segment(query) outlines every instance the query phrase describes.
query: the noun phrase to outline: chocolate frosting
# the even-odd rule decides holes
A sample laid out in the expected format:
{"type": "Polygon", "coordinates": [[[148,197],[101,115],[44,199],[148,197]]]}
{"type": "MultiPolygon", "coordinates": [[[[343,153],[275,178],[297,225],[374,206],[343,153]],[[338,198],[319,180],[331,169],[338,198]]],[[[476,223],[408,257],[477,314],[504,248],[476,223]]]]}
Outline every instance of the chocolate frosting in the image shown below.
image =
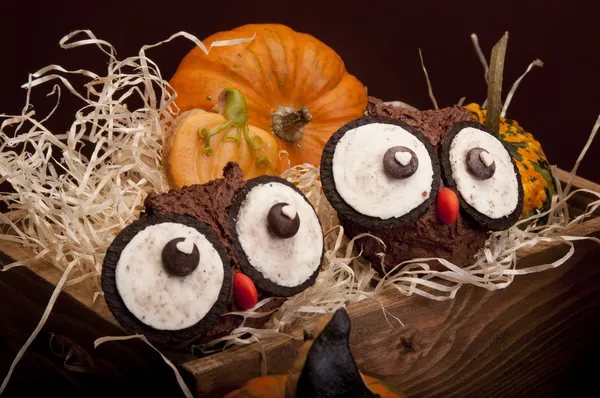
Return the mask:
{"type": "MultiPolygon", "coordinates": [[[[215,232],[230,258],[230,265],[233,270],[233,277],[239,270],[239,262],[232,243],[232,233],[229,226],[228,209],[232,202],[235,195],[246,184],[243,180],[243,172],[237,163],[230,162],[223,168],[223,178],[213,180],[205,184],[188,186],[180,190],[171,190],[167,193],[150,193],[145,200],[146,212],[150,214],[155,213],[161,214],[176,213],[190,216],[207,225],[215,232]]],[[[200,344],[227,335],[242,323],[243,317],[235,315],[222,315],[209,332],[200,338],[200,344]]],[[[250,327],[260,327],[269,320],[269,315],[259,318],[248,318],[244,325],[250,327]]],[[[266,312],[277,308],[283,301],[278,299],[270,302],[257,311],[266,312]]],[[[233,299],[233,295],[231,290],[226,311],[243,311],[236,307],[233,299]]]]}
{"type": "Polygon", "coordinates": [[[400,120],[413,127],[417,128],[430,142],[435,148],[439,144],[449,127],[458,122],[473,121],[473,117],[471,112],[465,108],[456,106],[435,110],[414,111],[406,108],[387,105],[381,100],[374,97],[369,97],[369,101],[367,107],[368,116],[375,116],[388,117],[400,120]]]}
{"type": "MultiPolygon", "coordinates": [[[[353,237],[361,233],[368,232],[380,238],[386,244],[385,248],[375,240],[370,238],[360,239],[357,243],[363,255],[377,268],[383,267],[388,270],[400,262],[417,258],[432,257],[444,258],[459,266],[467,266],[472,262],[474,254],[483,247],[489,233],[461,213],[454,224],[446,225],[437,218],[436,203],[434,199],[424,215],[415,221],[399,227],[374,231],[359,225],[341,216],[340,221],[347,235],[353,237]],[[384,253],[383,261],[377,253],[384,253]]],[[[439,144],[449,127],[458,122],[472,121],[472,113],[466,109],[456,106],[435,110],[417,111],[388,105],[376,98],[370,96],[367,111],[369,116],[389,117],[400,120],[419,130],[435,148],[439,144]]],[[[431,262],[431,267],[439,269],[445,268],[437,262],[431,262]]],[[[440,190],[445,186],[440,179],[440,190]]]]}
{"type": "Polygon", "coordinates": [[[239,263],[232,244],[232,236],[229,226],[228,213],[227,208],[231,205],[234,196],[245,184],[243,180],[243,172],[237,163],[230,162],[223,168],[223,178],[214,180],[202,185],[192,185],[179,190],[171,190],[167,193],[150,193],[145,200],[145,205],[147,213],[156,213],[160,214],[175,213],[187,215],[192,217],[212,228],[225,248],[230,259],[232,268],[237,271],[239,270],[239,263]]]}

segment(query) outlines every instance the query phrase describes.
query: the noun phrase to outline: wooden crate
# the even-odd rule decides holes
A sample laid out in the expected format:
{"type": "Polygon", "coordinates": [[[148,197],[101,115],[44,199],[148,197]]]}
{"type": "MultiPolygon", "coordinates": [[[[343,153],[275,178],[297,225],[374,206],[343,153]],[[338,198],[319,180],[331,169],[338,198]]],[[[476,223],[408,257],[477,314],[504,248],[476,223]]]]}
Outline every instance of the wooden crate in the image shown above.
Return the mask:
{"type": "MultiPolygon", "coordinates": [[[[571,382],[582,368],[581,360],[597,345],[595,338],[600,333],[600,249],[595,242],[578,240],[575,253],[569,261],[558,268],[540,273],[517,277],[509,288],[493,292],[471,286],[464,286],[453,300],[438,302],[419,297],[406,297],[399,294],[389,293],[348,306],[352,322],[351,347],[359,366],[364,373],[389,381],[412,397],[439,396],[478,397],[492,395],[515,396],[547,396],[571,382]],[[403,326],[389,316],[387,321],[381,306],[403,322],[403,326]]],[[[186,377],[199,396],[218,397],[260,375],[261,351],[256,344],[232,349],[199,359],[181,352],[165,353],[186,373],[186,377]]],[[[302,341],[302,326],[286,335],[265,340],[262,344],[270,374],[286,373],[302,341]]],[[[559,243],[545,243],[519,251],[519,267],[551,262],[566,252],[567,246],[559,243]]],[[[89,281],[64,289],[67,293],[107,321],[117,325],[102,298],[92,303],[95,286],[89,281]]],[[[587,221],[563,231],[561,235],[600,236],[600,219],[595,216],[587,221]]],[[[50,264],[41,261],[33,265],[33,271],[54,285],[60,277],[60,272],[50,264]]],[[[581,213],[594,196],[581,194],[568,203],[574,214],[581,213]]],[[[573,187],[600,191],[600,185],[577,177],[573,187]]],[[[18,260],[29,256],[20,247],[1,247],[11,257],[18,260]]],[[[560,171],[561,181],[566,182],[569,173],[560,171]]],[[[310,328],[315,323],[313,319],[303,326],[310,328]]]]}

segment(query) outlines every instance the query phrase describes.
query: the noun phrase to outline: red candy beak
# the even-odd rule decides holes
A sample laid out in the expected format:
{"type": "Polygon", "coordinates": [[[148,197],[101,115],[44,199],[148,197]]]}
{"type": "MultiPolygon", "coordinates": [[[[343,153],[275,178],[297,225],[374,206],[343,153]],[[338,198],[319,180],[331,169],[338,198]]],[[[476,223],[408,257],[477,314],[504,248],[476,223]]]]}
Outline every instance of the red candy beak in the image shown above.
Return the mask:
{"type": "Polygon", "coordinates": [[[451,224],[455,222],[458,216],[459,212],[459,203],[458,198],[455,192],[448,188],[444,188],[438,193],[437,200],[437,211],[438,217],[442,223],[447,224],[451,224]]]}
{"type": "Polygon", "coordinates": [[[252,309],[257,303],[258,299],[258,295],[257,290],[254,283],[247,275],[237,272],[234,278],[234,284],[233,288],[235,301],[237,306],[244,310],[252,309]]]}

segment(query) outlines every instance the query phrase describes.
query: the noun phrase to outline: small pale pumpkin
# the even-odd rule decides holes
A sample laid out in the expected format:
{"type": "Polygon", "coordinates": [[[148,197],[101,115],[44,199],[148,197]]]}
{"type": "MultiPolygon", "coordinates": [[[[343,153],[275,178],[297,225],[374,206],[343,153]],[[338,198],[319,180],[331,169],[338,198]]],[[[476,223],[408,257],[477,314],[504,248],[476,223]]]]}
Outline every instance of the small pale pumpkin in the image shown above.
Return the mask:
{"type": "MultiPolygon", "coordinates": [[[[212,48],[208,55],[196,47],[183,59],[170,83],[177,93],[176,103],[182,111],[198,108],[211,112],[216,103],[218,94],[226,87],[235,87],[245,94],[248,106],[250,124],[275,134],[279,149],[288,152],[291,166],[302,163],[319,164],[322,150],[329,137],[344,124],[361,116],[367,105],[366,89],[355,77],[347,73],[343,61],[334,50],[310,35],[296,32],[286,26],[273,24],[257,24],[242,26],[230,31],[216,33],[203,41],[207,48],[214,41],[256,36],[253,41],[238,45],[212,48]]],[[[288,168],[288,156],[282,156],[277,167],[278,174],[288,168]]]]}
{"type": "Polygon", "coordinates": [[[178,189],[195,184],[202,184],[220,177],[224,166],[230,161],[237,162],[244,172],[244,178],[248,179],[263,175],[272,175],[278,158],[277,144],[272,134],[256,127],[248,124],[246,106],[243,95],[236,89],[225,89],[221,95],[220,109],[222,114],[212,113],[199,109],[192,109],[179,115],[174,125],[169,131],[163,147],[163,163],[170,187],[178,189]]]}
{"type": "MultiPolygon", "coordinates": [[[[521,218],[526,218],[539,212],[544,212],[550,208],[552,197],[556,191],[555,182],[552,177],[551,168],[539,142],[535,140],[532,134],[525,131],[516,121],[500,117],[499,137],[507,146],[518,167],[521,177],[524,193],[524,205],[521,218]]],[[[478,104],[472,103],[465,107],[473,113],[474,120],[484,124],[486,117],[486,110],[481,108],[478,104]]]]}

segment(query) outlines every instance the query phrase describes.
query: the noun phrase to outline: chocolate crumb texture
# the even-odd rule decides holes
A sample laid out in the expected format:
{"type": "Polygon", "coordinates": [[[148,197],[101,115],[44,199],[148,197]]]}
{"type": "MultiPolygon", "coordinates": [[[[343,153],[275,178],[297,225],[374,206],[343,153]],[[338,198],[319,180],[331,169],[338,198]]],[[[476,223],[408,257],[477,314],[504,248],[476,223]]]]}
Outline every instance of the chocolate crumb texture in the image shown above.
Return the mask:
{"type": "Polygon", "coordinates": [[[233,237],[230,230],[227,210],[236,194],[245,184],[243,180],[243,172],[237,163],[230,162],[224,167],[223,178],[213,180],[205,184],[185,187],[180,190],[171,190],[166,193],[150,193],[145,200],[145,206],[148,213],[166,214],[173,213],[188,215],[209,226],[216,234],[226,250],[233,268],[239,270],[239,262],[232,244],[233,237]]]}

